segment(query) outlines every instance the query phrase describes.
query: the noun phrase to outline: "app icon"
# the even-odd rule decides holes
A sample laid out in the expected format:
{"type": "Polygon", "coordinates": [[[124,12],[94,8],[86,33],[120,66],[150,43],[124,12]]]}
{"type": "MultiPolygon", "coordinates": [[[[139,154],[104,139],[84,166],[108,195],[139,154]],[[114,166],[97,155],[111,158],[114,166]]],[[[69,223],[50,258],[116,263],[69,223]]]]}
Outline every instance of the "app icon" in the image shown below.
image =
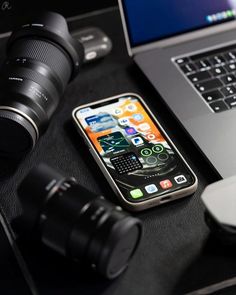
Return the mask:
{"type": "Polygon", "coordinates": [[[148,194],[152,194],[158,191],[158,189],[155,184],[152,184],[145,186],[145,189],[148,194]]]}
{"type": "MultiPolygon", "coordinates": [[[[222,19],[227,19],[227,14],[224,10],[224,12],[222,12],[222,19]]],[[[218,18],[217,17],[217,19],[218,19],[218,18]]]]}
{"type": "Polygon", "coordinates": [[[127,127],[126,126],[125,131],[127,135],[132,135],[137,134],[137,132],[135,128],[131,127],[127,127]]]}
{"type": "Polygon", "coordinates": [[[113,112],[114,115],[117,116],[124,114],[123,113],[123,112],[122,108],[116,108],[113,112]]]}
{"type": "Polygon", "coordinates": [[[126,110],[130,112],[135,112],[137,109],[136,105],[133,103],[131,103],[126,106],[126,110]]]}
{"type": "Polygon", "coordinates": [[[133,117],[135,121],[142,121],[144,118],[145,117],[141,114],[135,114],[131,117],[133,117]]]}
{"type": "Polygon", "coordinates": [[[229,11],[226,11],[228,17],[232,17],[233,16],[233,12],[231,10],[227,10],[229,11]]]}
{"type": "Polygon", "coordinates": [[[217,21],[216,15],[214,13],[213,15],[211,15],[212,19],[212,23],[213,22],[217,21]]]}
{"type": "Polygon", "coordinates": [[[133,199],[137,199],[142,197],[143,196],[143,192],[139,189],[135,189],[131,191],[130,190],[130,195],[131,195],[133,199]]]}
{"type": "Polygon", "coordinates": [[[149,140],[153,140],[157,137],[153,134],[151,133],[147,135],[147,139],[149,140]]]}
{"type": "Polygon", "coordinates": [[[109,152],[114,152],[123,150],[129,147],[129,144],[124,137],[121,132],[115,132],[108,135],[98,137],[98,141],[104,152],[108,153],[109,152]]]}
{"type": "Polygon", "coordinates": [[[130,117],[125,117],[118,119],[119,124],[123,126],[128,125],[129,125],[129,121],[130,123],[129,118],[130,117]]]}
{"type": "Polygon", "coordinates": [[[172,187],[173,186],[172,182],[168,179],[164,180],[160,182],[160,185],[163,189],[167,189],[172,187]]]}
{"type": "Polygon", "coordinates": [[[140,145],[144,143],[143,139],[140,137],[136,137],[131,139],[132,143],[136,146],[140,145]]]}
{"type": "Polygon", "coordinates": [[[145,148],[141,150],[141,155],[145,157],[147,157],[151,155],[152,155],[152,150],[148,148],[145,148]]]}
{"type": "Polygon", "coordinates": [[[150,125],[147,123],[143,123],[138,126],[141,131],[146,131],[150,129],[150,125]]]}
{"type": "Polygon", "coordinates": [[[155,153],[159,153],[163,152],[164,149],[162,145],[160,144],[158,144],[153,147],[152,148],[153,152],[155,153]]]}
{"type": "Polygon", "coordinates": [[[92,116],[86,117],[85,120],[88,125],[91,129],[92,132],[96,133],[109,129],[111,129],[117,126],[116,120],[109,114],[105,113],[99,113],[99,114],[92,116]]]}
{"type": "Polygon", "coordinates": [[[186,183],[187,181],[186,177],[183,175],[179,175],[175,177],[174,178],[175,182],[178,184],[186,183]]]}
{"type": "Polygon", "coordinates": [[[213,19],[211,15],[209,15],[206,17],[208,22],[210,23],[213,22],[213,19]]]}
{"type": "MultiPolygon", "coordinates": [[[[217,13],[216,16],[218,21],[222,20],[223,16],[223,14],[221,13],[217,13]]],[[[227,14],[226,13],[226,15],[227,15],[227,14]]]]}

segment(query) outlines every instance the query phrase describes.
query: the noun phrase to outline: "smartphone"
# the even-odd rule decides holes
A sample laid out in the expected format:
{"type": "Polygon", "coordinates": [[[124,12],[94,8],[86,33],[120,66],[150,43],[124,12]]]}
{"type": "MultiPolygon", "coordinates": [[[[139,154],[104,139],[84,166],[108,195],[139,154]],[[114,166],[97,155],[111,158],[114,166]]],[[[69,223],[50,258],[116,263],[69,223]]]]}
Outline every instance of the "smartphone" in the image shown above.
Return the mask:
{"type": "Polygon", "coordinates": [[[0,294],[9,295],[18,295],[22,294],[27,295],[37,295],[38,293],[35,286],[30,274],[17,246],[14,238],[13,233],[3,214],[0,209],[0,261],[1,265],[0,272],[0,294]]]}
{"type": "Polygon", "coordinates": [[[178,199],[192,194],[196,191],[197,185],[197,178],[193,172],[144,101],[139,95],[131,93],[126,93],[89,104],[80,106],[73,111],[73,119],[80,133],[83,137],[91,153],[96,161],[121,202],[125,208],[134,211],[138,211],[178,199]]]}

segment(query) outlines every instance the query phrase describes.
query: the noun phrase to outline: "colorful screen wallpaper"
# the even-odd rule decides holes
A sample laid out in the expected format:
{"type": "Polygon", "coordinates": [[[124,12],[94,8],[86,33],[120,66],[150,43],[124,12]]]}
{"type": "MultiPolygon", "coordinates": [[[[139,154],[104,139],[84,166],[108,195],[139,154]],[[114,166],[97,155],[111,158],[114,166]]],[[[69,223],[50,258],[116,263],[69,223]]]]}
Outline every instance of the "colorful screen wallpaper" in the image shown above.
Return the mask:
{"type": "Polygon", "coordinates": [[[159,195],[191,185],[194,180],[192,174],[173,149],[147,111],[140,101],[136,97],[130,96],[125,96],[114,100],[84,108],[78,110],[76,116],[109,172],[123,194],[129,201],[136,202],[159,195]]]}

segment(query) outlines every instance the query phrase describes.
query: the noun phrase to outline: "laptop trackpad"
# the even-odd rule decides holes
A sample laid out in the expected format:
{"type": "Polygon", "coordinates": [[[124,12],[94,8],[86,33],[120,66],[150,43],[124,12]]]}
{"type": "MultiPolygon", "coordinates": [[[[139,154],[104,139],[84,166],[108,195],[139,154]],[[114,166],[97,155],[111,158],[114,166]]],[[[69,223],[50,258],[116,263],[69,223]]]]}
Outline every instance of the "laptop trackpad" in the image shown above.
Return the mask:
{"type": "Polygon", "coordinates": [[[225,178],[236,174],[236,159],[235,161],[236,153],[236,109],[231,110],[220,113],[214,113],[207,115],[195,118],[190,119],[184,122],[186,128],[203,152],[214,166],[221,176],[225,178]]]}

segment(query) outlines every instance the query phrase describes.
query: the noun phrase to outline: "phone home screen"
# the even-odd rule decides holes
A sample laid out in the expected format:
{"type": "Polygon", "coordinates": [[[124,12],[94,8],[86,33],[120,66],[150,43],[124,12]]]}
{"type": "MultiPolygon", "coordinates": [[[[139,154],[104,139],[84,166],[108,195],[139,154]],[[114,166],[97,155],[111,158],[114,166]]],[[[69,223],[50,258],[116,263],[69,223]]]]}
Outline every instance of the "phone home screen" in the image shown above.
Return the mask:
{"type": "Polygon", "coordinates": [[[91,142],[114,180],[125,198],[131,202],[139,202],[190,186],[194,183],[194,177],[188,168],[161,132],[156,122],[152,120],[150,116],[140,100],[134,96],[126,96],[77,110],[76,116],[91,142]]]}

